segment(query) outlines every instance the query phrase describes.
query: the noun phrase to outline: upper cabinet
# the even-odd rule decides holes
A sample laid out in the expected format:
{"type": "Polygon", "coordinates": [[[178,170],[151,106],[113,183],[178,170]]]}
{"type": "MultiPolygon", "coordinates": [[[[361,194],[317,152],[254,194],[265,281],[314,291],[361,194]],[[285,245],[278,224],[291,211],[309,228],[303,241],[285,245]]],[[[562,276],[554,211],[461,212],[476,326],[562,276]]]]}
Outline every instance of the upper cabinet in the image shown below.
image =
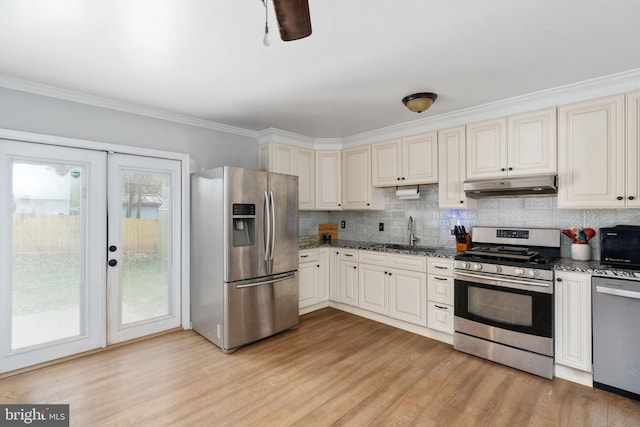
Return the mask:
{"type": "Polygon", "coordinates": [[[346,210],[349,209],[384,209],[384,203],[382,194],[380,189],[374,190],[371,184],[371,145],[366,145],[344,150],[342,152],[342,209],[346,210]]]}
{"type": "Polygon", "coordinates": [[[315,152],[315,175],[316,180],[315,203],[316,210],[341,210],[341,150],[320,150],[315,152]]]}
{"type": "Polygon", "coordinates": [[[400,185],[410,185],[436,183],[438,178],[437,132],[423,134],[372,144],[372,186],[377,187],[384,187],[400,185]]]}
{"type": "Polygon", "coordinates": [[[463,189],[463,182],[465,179],[466,168],[465,145],[465,126],[463,125],[438,131],[438,148],[439,170],[438,190],[439,194],[439,208],[472,208],[476,206],[475,199],[467,199],[463,189]]]}
{"type": "Polygon", "coordinates": [[[261,170],[298,176],[299,196],[299,210],[310,210],[314,209],[315,189],[315,179],[314,174],[315,158],[313,150],[279,143],[273,142],[261,145],[259,153],[259,165],[261,170]]]}
{"type": "Polygon", "coordinates": [[[550,173],[556,173],[557,167],[556,116],[555,107],[541,110],[469,124],[466,128],[467,146],[467,169],[466,179],[497,178],[508,176],[523,176],[550,173]]]}
{"type": "Polygon", "coordinates": [[[558,136],[559,140],[558,161],[558,207],[563,208],[603,208],[633,206],[638,206],[638,107],[640,91],[627,95],[628,109],[627,113],[628,130],[625,134],[625,94],[611,96],[558,107],[558,136]]]}

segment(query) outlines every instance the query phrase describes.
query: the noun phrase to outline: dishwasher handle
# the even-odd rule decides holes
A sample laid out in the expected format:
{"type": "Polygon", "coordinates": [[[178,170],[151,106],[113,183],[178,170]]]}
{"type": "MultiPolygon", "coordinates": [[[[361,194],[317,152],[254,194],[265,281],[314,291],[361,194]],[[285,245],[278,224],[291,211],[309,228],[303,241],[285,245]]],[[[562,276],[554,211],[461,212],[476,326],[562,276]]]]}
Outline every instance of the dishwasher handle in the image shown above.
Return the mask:
{"type": "Polygon", "coordinates": [[[629,298],[638,299],[640,300],[640,292],[636,292],[628,290],[608,287],[602,286],[596,286],[596,291],[599,293],[629,298]]]}

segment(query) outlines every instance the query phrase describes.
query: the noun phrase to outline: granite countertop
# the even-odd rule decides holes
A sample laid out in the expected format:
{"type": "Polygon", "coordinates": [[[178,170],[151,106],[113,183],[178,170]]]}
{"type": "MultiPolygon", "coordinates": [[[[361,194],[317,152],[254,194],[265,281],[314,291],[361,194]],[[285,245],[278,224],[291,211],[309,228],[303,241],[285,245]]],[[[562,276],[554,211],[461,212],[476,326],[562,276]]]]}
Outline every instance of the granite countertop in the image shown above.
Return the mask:
{"type": "Polygon", "coordinates": [[[624,279],[640,280],[640,270],[623,269],[616,267],[602,265],[599,260],[585,261],[576,261],[570,258],[562,258],[554,264],[554,270],[559,271],[568,271],[584,273],[596,276],[613,277],[624,279]]]}
{"type": "Polygon", "coordinates": [[[457,252],[454,248],[419,246],[408,247],[408,245],[388,243],[381,243],[361,241],[355,241],[339,239],[334,241],[315,241],[307,243],[303,243],[299,244],[299,249],[301,250],[325,247],[330,247],[365,250],[393,253],[408,255],[446,258],[453,259],[457,252]]]}

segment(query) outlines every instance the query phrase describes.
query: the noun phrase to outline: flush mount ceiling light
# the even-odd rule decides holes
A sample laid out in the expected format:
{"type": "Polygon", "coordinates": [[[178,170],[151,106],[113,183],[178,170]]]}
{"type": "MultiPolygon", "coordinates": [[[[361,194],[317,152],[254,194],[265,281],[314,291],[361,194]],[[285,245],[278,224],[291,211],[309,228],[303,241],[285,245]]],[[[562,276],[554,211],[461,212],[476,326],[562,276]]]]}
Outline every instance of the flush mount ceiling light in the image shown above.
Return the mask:
{"type": "Polygon", "coordinates": [[[437,94],[429,92],[424,93],[417,93],[407,96],[402,99],[402,103],[410,110],[414,112],[420,113],[430,108],[437,98],[437,94]]]}

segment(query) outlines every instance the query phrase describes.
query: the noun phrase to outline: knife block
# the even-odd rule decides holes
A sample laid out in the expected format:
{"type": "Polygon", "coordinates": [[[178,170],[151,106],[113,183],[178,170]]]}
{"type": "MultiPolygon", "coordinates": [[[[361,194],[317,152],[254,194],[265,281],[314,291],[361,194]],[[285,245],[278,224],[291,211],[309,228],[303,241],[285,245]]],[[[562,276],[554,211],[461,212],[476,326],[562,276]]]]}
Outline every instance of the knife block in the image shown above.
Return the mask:
{"type": "Polygon", "coordinates": [[[471,237],[469,233],[465,233],[465,241],[464,243],[456,241],[456,250],[460,252],[465,251],[471,248],[471,237]]]}

